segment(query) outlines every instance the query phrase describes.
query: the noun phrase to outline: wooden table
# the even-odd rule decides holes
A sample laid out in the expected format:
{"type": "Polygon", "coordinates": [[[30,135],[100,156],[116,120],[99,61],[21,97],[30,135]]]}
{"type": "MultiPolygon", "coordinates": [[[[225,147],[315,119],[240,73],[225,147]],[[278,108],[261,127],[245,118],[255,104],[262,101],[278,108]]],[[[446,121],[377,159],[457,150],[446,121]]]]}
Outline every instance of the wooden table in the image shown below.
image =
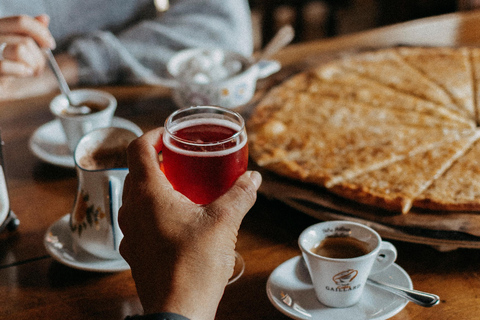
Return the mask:
{"type": "MultiPolygon", "coordinates": [[[[70,268],[57,262],[49,256],[43,245],[44,234],[49,226],[69,212],[73,203],[77,183],[75,171],[54,166],[38,160],[28,149],[28,141],[35,129],[54,119],[47,109],[51,95],[17,102],[0,104],[0,126],[4,143],[4,154],[11,206],[21,221],[18,231],[13,233],[4,232],[0,236],[0,319],[122,319],[127,315],[142,312],[129,271],[114,273],[93,273],[70,268]]],[[[300,254],[297,244],[297,237],[303,229],[317,221],[311,217],[296,211],[277,201],[260,195],[257,203],[245,219],[240,231],[237,249],[245,259],[246,269],[240,280],[227,287],[217,315],[217,319],[287,319],[268,300],[265,289],[268,276],[281,263],[300,254]]],[[[397,263],[409,273],[416,289],[435,293],[441,296],[441,303],[434,308],[426,309],[410,303],[392,319],[478,319],[480,312],[480,254],[477,250],[463,249],[447,252],[440,252],[428,246],[395,241],[398,251],[397,263]]],[[[426,19],[334,39],[295,45],[284,50],[276,56],[284,65],[284,70],[272,79],[259,84],[257,99],[268,85],[291,73],[328,58],[340,50],[369,46],[385,46],[399,44],[455,45],[459,44],[476,45],[480,42],[480,11],[426,19]]],[[[119,106],[116,115],[133,121],[145,130],[162,125],[164,119],[174,108],[166,89],[142,87],[104,87],[118,98],[119,106]]]]}

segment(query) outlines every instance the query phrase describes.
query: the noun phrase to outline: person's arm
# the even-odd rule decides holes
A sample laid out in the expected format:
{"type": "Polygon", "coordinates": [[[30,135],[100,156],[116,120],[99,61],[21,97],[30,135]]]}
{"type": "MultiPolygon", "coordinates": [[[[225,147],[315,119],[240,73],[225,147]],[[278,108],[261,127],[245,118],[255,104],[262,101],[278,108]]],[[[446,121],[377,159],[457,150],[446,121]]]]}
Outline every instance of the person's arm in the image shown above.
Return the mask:
{"type": "Polygon", "coordinates": [[[177,0],[171,2],[170,9],[153,19],[142,21],[117,34],[107,31],[98,31],[75,40],[68,49],[69,53],[79,61],[79,79],[81,84],[98,85],[117,82],[130,83],[147,83],[159,76],[165,76],[165,64],[175,53],[184,48],[209,46],[222,48],[248,55],[252,54],[253,46],[251,20],[248,0],[177,0]]]}
{"type": "MultiPolygon", "coordinates": [[[[117,83],[136,84],[155,83],[157,77],[165,76],[165,64],[179,50],[192,47],[219,47],[248,55],[252,54],[253,46],[250,11],[247,0],[172,0],[170,9],[155,18],[146,18],[118,33],[105,30],[99,30],[79,36],[68,46],[64,52],[56,55],[59,65],[70,86],[82,85],[86,86],[105,85],[117,83]]],[[[0,100],[11,100],[58,92],[58,85],[52,73],[47,68],[46,72],[35,72],[36,77],[0,76],[0,100]]],[[[41,66],[36,70],[45,69],[45,56],[38,55],[41,66]]],[[[155,17],[154,5],[150,16],[155,17]]]]}
{"type": "Polygon", "coordinates": [[[229,191],[209,205],[201,206],[192,202],[173,188],[161,170],[157,152],[161,147],[161,128],[147,133],[140,138],[132,142],[128,148],[129,173],[125,181],[122,206],[119,211],[119,224],[124,236],[120,248],[120,252],[130,266],[140,300],[146,314],[169,312],[183,316],[193,320],[214,319],[217,308],[229,279],[233,273],[235,262],[235,246],[239,227],[244,216],[253,205],[256,199],[256,192],[261,182],[261,175],[257,172],[247,172],[239,178],[229,191]]]}

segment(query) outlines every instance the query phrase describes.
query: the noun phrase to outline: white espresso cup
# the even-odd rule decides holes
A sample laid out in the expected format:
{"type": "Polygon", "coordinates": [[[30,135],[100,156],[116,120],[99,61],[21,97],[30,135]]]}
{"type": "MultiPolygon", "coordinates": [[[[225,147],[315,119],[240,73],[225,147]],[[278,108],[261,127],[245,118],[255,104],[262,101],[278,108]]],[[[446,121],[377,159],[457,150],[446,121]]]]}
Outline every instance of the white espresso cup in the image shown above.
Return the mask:
{"type": "Polygon", "coordinates": [[[101,110],[84,115],[69,115],[66,111],[69,103],[65,95],[62,94],[55,97],[50,104],[50,110],[60,122],[64,131],[69,149],[73,153],[78,142],[86,133],[98,128],[110,126],[117,106],[117,102],[114,96],[107,92],[99,90],[89,89],[80,89],[71,91],[71,97],[73,103],[80,104],[83,102],[87,102],[102,106],[101,110]]]}
{"type": "Polygon", "coordinates": [[[70,217],[70,226],[72,238],[76,246],[97,257],[105,259],[120,259],[119,246],[123,235],[118,225],[118,211],[121,206],[124,181],[128,171],[126,163],[126,148],[131,141],[137,138],[137,134],[123,128],[109,127],[94,130],[86,134],[79,142],[75,151],[74,156],[78,179],[77,194],[70,217]]]}
{"type": "Polygon", "coordinates": [[[357,303],[360,299],[368,277],[372,274],[383,271],[393,264],[397,256],[396,248],[390,243],[382,240],[376,231],[362,224],[345,221],[329,221],[313,225],[302,232],[299,238],[299,246],[311,277],[317,299],[323,304],[330,307],[348,307],[357,303]]]}

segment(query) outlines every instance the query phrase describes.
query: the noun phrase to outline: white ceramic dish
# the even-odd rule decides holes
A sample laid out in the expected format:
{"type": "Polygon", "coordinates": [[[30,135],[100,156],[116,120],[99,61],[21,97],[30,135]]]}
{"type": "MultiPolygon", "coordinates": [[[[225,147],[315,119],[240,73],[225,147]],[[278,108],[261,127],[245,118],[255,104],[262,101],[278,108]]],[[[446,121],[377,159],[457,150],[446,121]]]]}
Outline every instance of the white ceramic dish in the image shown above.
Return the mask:
{"type": "Polygon", "coordinates": [[[94,256],[74,245],[71,235],[69,224],[70,215],[67,214],[50,226],[44,237],[44,244],[47,251],[56,261],[73,268],[86,271],[101,272],[116,272],[128,270],[129,266],[125,260],[121,259],[111,260],[101,259],[94,256]]]}
{"type": "Polygon", "coordinates": [[[105,91],[90,89],[79,89],[71,91],[69,96],[74,103],[89,102],[101,108],[89,113],[80,115],[80,114],[73,116],[66,111],[70,107],[70,102],[64,94],[57,95],[50,103],[49,107],[52,114],[59,120],[62,125],[68,147],[73,152],[79,140],[87,133],[95,129],[101,128],[106,126],[110,126],[117,106],[117,101],[113,95],[105,91]]]}
{"type": "Polygon", "coordinates": [[[281,65],[278,61],[270,60],[263,60],[252,65],[251,59],[234,52],[230,52],[217,48],[193,48],[183,50],[174,55],[169,61],[167,65],[167,70],[173,78],[151,80],[151,84],[156,85],[160,85],[172,88],[174,101],[180,108],[198,105],[215,105],[227,108],[234,108],[245,104],[251,100],[255,92],[257,80],[268,77],[281,69],[281,65]],[[201,55],[205,52],[219,51],[223,51],[224,55],[230,60],[235,60],[241,62],[243,66],[242,71],[234,75],[224,79],[205,83],[199,83],[185,79],[180,76],[182,65],[194,57],[201,55]]]}
{"type": "MultiPolygon", "coordinates": [[[[351,307],[345,308],[330,308],[323,305],[316,298],[309,274],[304,264],[301,256],[296,256],[280,265],[273,271],[268,280],[266,290],[271,303],[282,313],[294,319],[318,319],[341,320],[347,319],[364,320],[382,320],[390,318],[402,310],[409,301],[395,295],[368,285],[364,288],[364,292],[359,303],[351,307]]],[[[394,264],[386,270],[371,276],[372,279],[401,286],[412,289],[413,285],[409,276],[398,264],[394,264]]]]}
{"type": "MultiPolygon", "coordinates": [[[[31,137],[29,143],[29,147],[32,153],[41,160],[48,163],[62,167],[69,168],[74,168],[75,166],[73,156],[66,143],[66,138],[59,120],[53,120],[43,125],[36,130],[31,137]]],[[[140,127],[128,120],[114,116],[111,126],[124,128],[132,131],[139,135],[144,134],[140,127]]]]}

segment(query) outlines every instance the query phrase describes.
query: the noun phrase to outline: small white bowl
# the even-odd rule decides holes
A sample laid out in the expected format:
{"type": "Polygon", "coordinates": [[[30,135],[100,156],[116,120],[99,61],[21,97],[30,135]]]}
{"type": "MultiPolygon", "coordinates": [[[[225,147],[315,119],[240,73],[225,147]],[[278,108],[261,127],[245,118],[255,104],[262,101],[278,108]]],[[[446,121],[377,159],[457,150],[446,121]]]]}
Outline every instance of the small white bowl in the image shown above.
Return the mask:
{"type": "Polygon", "coordinates": [[[194,48],[181,51],[171,58],[167,65],[167,69],[174,79],[173,86],[173,98],[175,102],[180,108],[198,105],[216,105],[228,108],[232,108],[243,105],[251,100],[255,92],[257,79],[265,78],[280,70],[281,67],[279,61],[261,61],[255,64],[251,63],[250,59],[240,54],[216,48],[209,49],[201,48],[194,48]],[[186,79],[181,76],[182,69],[187,62],[203,54],[207,51],[212,52],[222,50],[226,60],[232,61],[233,60],[241,62],[242,66],[242,70],[238,73],[224,79],[205,83],[200,83],[196,82],[192,79],[186,79]]]}

